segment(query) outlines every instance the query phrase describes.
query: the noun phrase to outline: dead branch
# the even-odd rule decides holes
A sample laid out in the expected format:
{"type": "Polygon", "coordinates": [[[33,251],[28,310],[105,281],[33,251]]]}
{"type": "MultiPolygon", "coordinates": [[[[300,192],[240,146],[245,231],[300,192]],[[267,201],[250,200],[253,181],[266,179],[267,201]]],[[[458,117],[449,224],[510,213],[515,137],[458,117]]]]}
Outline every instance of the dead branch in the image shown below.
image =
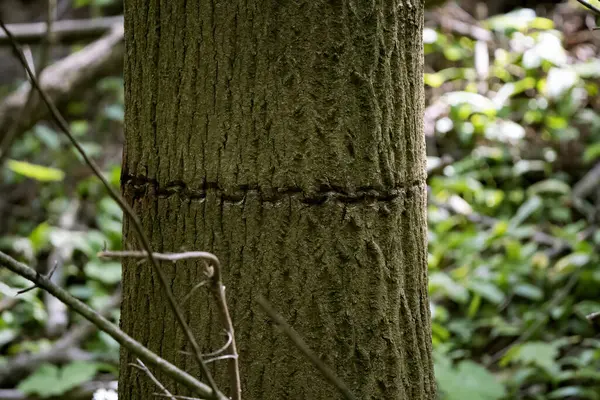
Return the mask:
{"type": "Polygon", "coordinates": [[[0,26],[11,40],[11,45],[26,71],[34,87],[49,110],[52,117],[88,166],[99,179],[107,190],[109,195],[121,208],[132,224],[142,247],[147,253],[154,272],[158,276],[160,284],[175,315],[178,322],[194,351],[194,355],[202,373],[208,382],[212,394],[208,397],[214,399],[220,395],[217,385],[203,360],[200,347],[186,321],[181,308],[176,301],[166,277],[158,262],[153,256],[150,241],[143,228],[139,219],[131,207],[117,191],[110,184],[104,176],[95,162],[90,158],[81,145],[74,137],[67,122],[56,107],[53,101],[43,89],[27,63],[19,45],[1,19],[0,26]]]}
{"type": "Polygon", "coordinates": [[[218,400],[230,400],[220,392],[215,393],[211,387],[199,381],[195,378],[154,353],[129,336],[113,323],[85,304],[74,297],[65,290],[55,285],[51,281],[28,266],[15,260],[6,254],[0,251],[0,265],[25,278],[53,295],[63,302],[73,310],[95,325],[113,338],[129,351],[147,363],[161,370],[169,377],[192,390],[203,398],[214,398],[218,400]]]}
{"type": "Polygon", "coordinates": [[[130,364],[131,366],[139,369],[148,375],[148,376],[155,384],[164,394],[164,395],[172,400],[175,400],[175,398],[166,388],[152,373],[140,359],[138,357],[137,362],[139,364],[130,364]]]}
{"type": "MultiPolygon", "coordinates": [[[[53,40],[57,42],[70,44],[76,42],[86,41],[91,39],[95,39],[105,34],[109,31],[116,25],[123,25],[123,16],[108,17],[89,19],[67,20],[56,21],[53,30],[53,40]]],[[[20,44],[36,44],[43,41],[47,30],[47,22],[38,22],[35,23],[7,24],[7,27],[20,44]]],[[[0,45],[5,45],[10,44],[10,40],[5,33],[0,33],[0,45]]]]}
{"type": "MultiPolygon", "coordinates": [[[[38,287],[34,284],[24,289],[18,291],[17,294],[19,295],[24,294],[38,287]]],[[[57,262],[52,268],[45,276],[46,278],[51,279],[53,275],[57,268],[58,264],[57,262]]]]}
{"type": "Polygon", "coordinates": [[[590,194],[597,189],[598,185],[600,182],[600,163],[597,163],[593,168],[584,175],[573,187],[572,194],[575,198],[582,199],[586,198],[590,194]]]}
{"type": "MultiPolygon", "coordinates": [[[[73,99],[75,94],[82,92],[103,77],[119,73],[123,68],[124,45],[124,34],[122,25],[115,25],[106,36],[46,68],[39,78],[40,87],[45,91],[53,103],[60,104],[73,99]]],[[[30,83],[26,83],[3,100],[0,104],[0,141],[17,120],[22,120],[15,135],[16,138],[36,123],[50,114],[49,110],[40,102],[36,101],[36,107],[25,108],[29,91],[31,87],[30,83]],[[23,113],[22,118],[18,117],[23,113]]],[[[34,97],[39,100],[37,93],[34,97]]]]}
{"type": "MultiPolygon", "coordinates": [[[[208,360],[204,360],[204,363],[215,361],[222,359],[230,359],[229,366],[229,373],[233,395],[232,400],[241,400],[241,379],[239,373],[239,366],[238,355],[235,340],[233,324],[229,312],[226,300],[225,289],[221,279],[221,267],[218,259],[213,253],[198,251],[189,251],[191,252],[171,253],[153,253],[152,255],[155,260],[175,262],[181,260],[198,258],[203,260],[206,264],[207,275],[209,278],[209,287],[217,306],[220,321],[229,337],[228,344],[218,352],[223,352],[228,351],[225,355],[208,360]]],[[[144,251],[104,251],[97,254],[99,258],[123,258],[127,257],[136,258],[144,258],[148,257],[148,253],[144,251]]],[[[186,295],[181,304],[185,303],[196,289],[204,285],[207,282],[200,282],[186,295]]]]}

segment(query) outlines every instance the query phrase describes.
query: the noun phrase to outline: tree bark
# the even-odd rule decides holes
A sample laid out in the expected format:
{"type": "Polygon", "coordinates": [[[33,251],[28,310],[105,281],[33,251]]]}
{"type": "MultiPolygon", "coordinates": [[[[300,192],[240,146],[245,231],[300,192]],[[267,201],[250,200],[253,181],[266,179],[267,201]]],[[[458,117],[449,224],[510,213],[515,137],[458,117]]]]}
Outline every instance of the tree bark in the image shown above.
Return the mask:
{"type": "MultiPolygon", "coordinates": [[[[220,257],[240,358],[244,399],[332,399],[341,398],[259,308],[254,299],[264,295],[361,399],[431,400],[435,398],[427,285],[425,150],[422,121],[423,105],[423,0],[338,1],[275,1],[125,0],[126,58],[125,62],[126,134],[122,179],[124,194],[139,214],[156,251],[205,250],[220,257]]],[[[124,262],[121,324],[126,332],[190,373],[199,374],[193,358],[178,351],[190,349],[149,266],[133,261],[124,262]]],[[[221,347],[226,340],[208,292],[197,291],[184,311],[205,352],[221,347]]],[[[162,263],[175,295],[182,299],[204,277],[201,262],[162,263]]],[[[122,352],[119,400],[148,399],[157,388],[135,369],[126,366],[133,358],[122,352]]],[[[213,366],[219,387],[228,394],[225,360],[213,366]]],[[[124,245],[138,248],[131,225],[125,220],[124,245]]],[[[188,394],[156,371],[152,371],[174,394],[188,394]]]]}

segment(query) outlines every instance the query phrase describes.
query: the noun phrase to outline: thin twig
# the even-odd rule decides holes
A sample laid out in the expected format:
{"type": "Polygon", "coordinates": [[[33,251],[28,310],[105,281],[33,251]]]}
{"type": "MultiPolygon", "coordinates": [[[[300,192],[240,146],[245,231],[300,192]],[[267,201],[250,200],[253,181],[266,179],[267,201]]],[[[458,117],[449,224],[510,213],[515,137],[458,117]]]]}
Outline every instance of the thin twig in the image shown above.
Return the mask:
{"type": "MultiPolygon", "coordinates": [[[[154,353],[124,332],[118,327],[107,319],[60,287],[56,285],[44,276],[39,274],[35,270],[0,251],[0,265],[34,283],[39,287],[49,292],[67,305],[72,309],[112,337],[125,348],[144,361],[162,370],[165,374],[181,384],[189,388],[199,395],[205,398],[215,398],[213,389],[154,353]]],[[[223,394],[217,391],[216,400],[230,400],[223,394]]]]}
{"type": "MultiPolygon", "coordinates": [[[[17,291],[17,295],[20,295],[28,292],[38,287],[35,284],[27,288],[17,291]]],[[[59,264],[58,262],[55,262],[52,268],[46,276],[49,279],[51,279],[59,264]]]]}
{"type": "Polygon", "coordinates": [[[278,324],[281,329],[292,341],[301,352],[305,355],[330,383],[334,385],[347,400],[356,400],[355,396],[340,378],[314,353],[302,338],[287,322],[280,314],[276,312],[267,300],[260,296],[257,301],[263,310],[278,324]]]}
{"type": "Polygon", "coordinates": [[[140,365],[133,364],[129,364],[133,367],[137,368],[146,373],[151,380],[156,384],[162,392],[164,392],[165,396],[171,399],[172,400],[176,400],[175,398],[169,391],[152,373],[140,359],[138,357],[137,362],[140,365]]]}
{"type": "Polygon", "coordinates": [[[18,44],[1,19],[0,26],[11,40],[11,45],[17,54],[21,62],[26,69],[30,77],[32,84],[36,89],[49,109],[53,118],[87,164],[101,181],[106,188],[111,198],[119,204],[125,214],[130,219],[137,234],[139,242],[148,255],[155,273],[159,278],[160,283],[165,293],[171,308],[175,314],[178,322],[185,334],[186,338],[190,343],[194,351],[194,355],[202,373],[212,389],[213,395],[209,398],[216,398],[219,391],[212,375],[203,361],[201,355],[201,349],[186,321],[183,313],[176,301],[166,277],[156,258],[154,258],[150,242],[142,227],[141,222],[133,210],[123,198],[110,184],[103,175],[96,163],[90,158],[71,132],[68,124],[51,100],[41,88],[36,78],[26,62],[18,44]]]}
{"type": "Polygon", "coordinates": [[[225,287],[222,283],[221,267],[219,262],[212,264],[212,276],[210,276],[210,290],[217,305],[218,313],[221,323],[226,331],[230,338],[230,344],[228,348],[231,359],[228,366],[232,395],[232,400],[241,400],[241,379],[239,369],[239,363],[233,324],[229,312],[226,299],[225,291],[225,287]]]}
{"type": "Polygon", "coordinates": [[[209,282],[207,281],[202,281],[194,286],[184,297],[181,301],[181,305],[184,306],[191,297],[195,291],[201,287],[206,285],[209,282]]]}
{"type": "MultiPolygon", "coordinates": [[[[209,278],[209,288],[217,304],[218,312],[221,322],[227,333],[231,339],[222,351],[230,350],[228,354],[231,360],[229,364],[229,373],[233,395],[232,400],[241,400],[241,379],[239,373],[239,364],[233,325],[228,309],[225,293],[225,289],[221,279],[221,267],[218,259],[213,253],[198,251],[189,251],[191,252],[173,253],[153,253],[152,255],[156,260],[176,262],[176,261],[195,258],[204,260],[206,263],[207,274],[209,278]]],[[[146,258],[148,253],[144,251],[104,251],[97,254],[99,258],[146,258]]],[[[191,295],[193,291],[205,284],[205,282],[200,282],[185,296],[183,302],[187,301],[191,295]]]]}
{"type": "Polygon", "coordinates": [[[231,344],[233,340],[233,334],[227,331],[226,332],[228,339],[225,345],[219,349],[213,352],[206,354],[204,354],[205,357],[209,357],[216,356],[222,353],[227,350],[227,349],[231,344]]]}
{"type": "Polygon", "coordinates": [[[223,355],[208,359],[203,360],[208,364],[209,363],[225,359],[230,359],[237,358],[236,356],[229,354],[225,355],[223,355]]]}
{"type": "MultiPolygon", "coordinates": [[[[203,354],[203,358],[216,356],[222,353],[227,350],[227,349],[230,345],[232,341],[233,337],[229,332],[225,332],[228,336],[228,340],[227,340],[226,344],[219,349],[211,353],[203,354]]],[[[181,354],[189,355],[193,355],[189,352],[185,351],[180,351],[181,354]]]]}
{"type": "MultiPolygon", "coordinates": [[[[156,260],[163,261],[170,261],[174,262],[182,260],[198,258],[209,261],[213,264],[218,264],[218,258],[213,254],[208,252],[198,251],[189,251],[191,252],[171,253],[159,253],[155,252],[151,254],[156,260]]],[[[148,253],[145,251],[103,251],[96,254],[100,258],[148,258],[148,253]]]]}
{"type": "MultiPolygon", "coordinates": [[[[175,395],[173,396],[177,399],[184,400],[202,400],[200,399],[188,396],[179,395],[175,395]]],[[[154,393],[154,395],[162,397],[165,397],[165,395],[161,393],[154,393]]]]}

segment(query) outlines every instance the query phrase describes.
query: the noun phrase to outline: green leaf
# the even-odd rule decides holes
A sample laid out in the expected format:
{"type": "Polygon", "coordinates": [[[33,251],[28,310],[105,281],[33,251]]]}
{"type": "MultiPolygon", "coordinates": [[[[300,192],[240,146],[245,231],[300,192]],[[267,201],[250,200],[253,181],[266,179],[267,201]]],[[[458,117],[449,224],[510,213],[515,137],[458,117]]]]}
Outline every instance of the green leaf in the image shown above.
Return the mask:
{"type": "Polygon", "coordinates": [[[121,262],[101,262],[98,260],[93,260],[88,262],[84,268],[86,275],[90,278],[95,279],[107,285],[113,285],[118,283],[121,279],[121,262]]]}
{"type": "Polygon", "coordinates": [[[84,383],[93,378],[96,374],[98,367],[97,363],[83,362],[74,362],[67,365],[61,370],[61,382],[63,389],[65,392],[78,386],[83,383],[84,383]]]}
{"type": "Polygon", "coordinates": [[[104,109],[104,113],[109,120],[111,120],[119,122],[123,122],[124,120],[124,110],[122,105],[114,104],[109,106],[104,109]]]}
{"type": "Polygon", "coordinates": [[[61,395],[93,378],[96,374],[98,367],[97,363],[85,362],[74,362],[67,365],[60,370],[56,366],[49,364],[42,364],[32,375],[20,382],[17,388],[27,394],[39,395],[41,397],[49,397],[61,395]]]}
{"type": "Polygon", "coordinates": [[[560,343],[529,342],[512,347],[501,360],[501,365],[506,365],[509,363],[518,363],[534,365],[539,367],[545,370],[552,375],[558,374],[558,366],[555,361],[555,360],[559,353],[560,343]]]}
{"type": "Polygon", "coordinates": [[[439,388],[445,395],[445,400],[498,400],[506,395],[505,387],[497,381],[495,377],[488,370],[476,363],[469,361],[463,361],[458,364],[457,368],[454,368],[449,360],[436,357],[435,366],[435,373],[439,388]]]}
{"type": "Polygon", "coordinates": [[[47,397],[56,396],[64,393],[64,392],[58,383],[60,381],[58,368],[56,366],[49,364],[42,364],[32,375],[21,381],[17,387],[18,389],[26,394],[36,394],[42,397],[47,397]]]}
{"type": "Polygon", "coordinates": [[[537,301],[541,300],[543,297],[543,291],[537,287],[533,285],[525,283],[517,285],[514,290],[514,293],[519,296],[532,300],[537,301]]]}
{"type": "Polygon", "coordinates": [[[18,335],[18,331],[14,329],[3,327],[0,331],[0,346],[3,347],[7,344],[13,341],[18,335]]]}
{"type": "Polygon", "coordinates": [[[452,106],[458,106],[464,104],[470,105],[472,112],[479,112],[488,115],[495,115],[496,107],[492,101],[486,97],[479,94],[464,91],[448,92],[443,98],[452,106]]]}
{"type": "Polygon", "coordinates": [[[558,260],[553,268],[558,272],[563,273],[571,272],[586,265],[591,259],[591,255],[587,253],[578,252],[572,253],[558,260]]]}
{"type": "Polygon", "coordinates": [[[504,143],[516,144],[525,137],[525,129],[518,123],[508,120],[497,120],[486,125],[485,132],[485,137],[489,139],[504,143]]]}
{"type": "Polygon", "coordinates": [[[515,228],[523,223],[532,214],[541,208],[543,204],[542,199],[538,196],[533,196],[520,206],[515,215],[511,220],[509,224],[510,228],[515,228]]]}
{"type": "Polygon", "coordinates": [[[583,160],[586,162],[590,162],[595,160],[600,157],[600,143],[595,143],[588,146],[587,146],[585,150],[584,149],[583,160]]]}
{"type": "Polygon", "coordinates": [[[429,282],[429,286],[432,293],[441,293],[445,295],[449,298],[458,303],[465,303],[468,299],[468,293],[466,289],[461,285],[455,282],[451,277],[446,274],[441,272],[437,272],[430,275],[429,282]]]}
{"type": "Polygon", "coordinates": [[[59,149],[60,145],[60,137],[58,133],[52,129],[44,125],[38,124],[34,128],[34,135],[43,143],[50,149],[55,150],[59,149]]]}
{"type": "Polygon", "coordinates": [[[528,191],[530,195],[540,194],[547,193],[553,193],[565,195],[569,195],[571,191],[570,186],[564,182],[556,179],[548,179],[537,183],[529,187],[528,191]]]}
{"type": "Polygon", "coordinates": [[[65,173],[58,169],[43,166],[21,161],[13,160],[12,159],[7,161],[7,165],[9,169],[16,173],[41,182],[57,181],[61,181],[64,179],[65,173]]]}
{"type": "Polygon", "coordinates": [[[71,131],[74,137],[79,137],[83,136],[87,133],[89,129],[89,123],[85,120],[76,120],[71,123],[71,131]]]}
{"type": "Polygon", "coordinates": [[[52,228],[47,222],[43,222],[36,227],[30,234],[28,238],[33,250],[36,254],[48,245],[50,241],[50,237],[52,228]]]}
{"type": "Polygon", "coordinates": [[[547,399],[569,399],[574,398],[584,400],[584,399],[591,400],[595,400],[600,399],[600,396],[597,391],[579,386],[567,386],[555,390],[549,393],[547,399]]]}
{"type": "Polygon", "coordinates": [[[505,298],[504,294],[497,286],[492,283],[479,280],[471,280],[468,285],[469,289],[478,294],[482,297],[495,304],[499,304],[503,302],[505,298]]]}
{"type": "Polygon", "coordinates": [[[486,21],[489,28],[499,31],[518,30],[524,30],[537,18],[534,10],[526,8],[522,8],[505,14],[492,17],[486,21]]]}

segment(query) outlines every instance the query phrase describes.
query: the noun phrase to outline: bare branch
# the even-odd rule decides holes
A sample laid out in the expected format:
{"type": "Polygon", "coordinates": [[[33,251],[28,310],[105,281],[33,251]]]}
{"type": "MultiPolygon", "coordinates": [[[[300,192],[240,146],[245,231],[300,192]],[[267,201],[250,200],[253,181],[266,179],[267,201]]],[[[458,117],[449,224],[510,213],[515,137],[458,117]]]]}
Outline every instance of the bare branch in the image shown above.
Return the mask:
{"type": "Polygon", "coordinates": [[[213,358],[207,359],[205,359],[205,363],[210,363],[221,360],[226,359],[232,359],[237,358],[237,356],[229,354],[225,355],[219,356],[213,358]]]}
{"type": "MultiPolygon", "coordinates": [[[[228,334],[228,339],[225,345],[219,349],[211,353],[203,354],[203,358],[216,356],[227,350],[227,349],[231,344],[233,337],[229,332],[226,332],[227,336],[228,334]]],[[[185,351],[179,351],[179,353],[188,355],[192,355],[192,353],[185,351]]]]}
{"type": "Polygon", "coordinates": [[[129,364],[132,366],[139,369],[147,374],[150,379],[156,384],[162,392],[164,392],[165,396],[171,399],[171,400],[175,400],[175,398],[166,388],[152,373],[140,359],[138,357],[137,362],[140,365],[133,364],[129,364]]]}
{"type": "MultiPolygon", "coordinates": [[[[38,287],[35,284],[29,287],[18,291],[17,294],[18,295],[26,293],[38,287]]],[[[50,279],[56,270],[58,266],[58,262],[56,262],[53,267],[45,277],[49,279],[50,279]]]]}
{"type": "Polygon", "coordinates": [[[26,62],[18,44],[12,35],[7,29],[3,21],[0,20],[0,26],[11,40],[11,44],[16,53],[27,72],[31,80],[32,85],[36,88],[55,121],[87,164],[101,181],[107,190],[111,198],[118,203],[126,216],[130,219],[137,234],[140,244],[147,253],[154,271],[159,278],[160,283],[165,293],[171,308],[175,314],[178,322],[194,351],[194,355],[202,373],[208,382],[212,390],[212,394],[209,398],[217,398],[219,393],[217,386],[212,375],[203,361],[200,347],[186,321],[182,311],[178,305],[174,297],[169,284],[163,271],[160,267],[158,261],[153,255],[149,239],[143,229],[140,221],[133,210],[123,198],[110,184],[103,175],[96,163],[89,157],[81,145],[74,137],[70,130],[69,126],[52,101],[44,91],[26,62]]]}
{"type": "MultiPolygon", "coordinates": [[[[229,372],[233,396],[233,400],[241,400],[241,378],[239,372],[239,364],[237,351],[234,336],[233,324],[230,317],[226,301],[225,293],[225,289],[221,281],[221,277],[220,264],[218,259],[213,253],[198,251],[189,251],[191,252],[173,253],[152,253],[153,257],[157,260],[175,262],[181,260],[199,258],[205,261],[209,261],[211,265],[207,264],[207,274],[210,279],[210,289],[217,304],[220,319],[229,337],[228,344],[218,351],[221,352],[229,350],[228,355],[208,360],[204,360],[205,363],[227,358],[231,359],[229,366],[229,372]]],[[[128,257],[139,258],[146,258],[148,253],[144,251],[105,251],[98,253],[98,258],[124,258],[128,257]]],[[[194,291],[206,284],[206,282],[201,282],[192,288],[182,301],[181,305],[185,304],[189,299],[194,291]]]]}
{"type": "MultiPolygon", "coordinates": [[[[186,396],[178,395],[174,395],[174,396],[176,399],[185,400],[202,400],[197,398],[186,396]]],[[[161,393],[154,393],[154,395],[158,396],[165,397],[165,395],[161,393]]]]}
{"type": "MultiPolygon", "coordinates": [[[[231,387],[233,393],[232,400],[241,400],[241,381],[239,369],[239,362],[235,339],[235,335],[232,321],[229,312],[226,299],[225,291],[225,287],[222,283],[221,278],[221,267],[219,262],[212,264],[212,273],[210,277],[210,290],[217,305],[219,317],[224,328],[230,338],[230,345],[224,348],[229,350],[228,354],[231,359],[228,367],[231,387]]],[[[208,263],[206,268],[209,268],[208,263]]]]}
{"type": "Polygon", "coordinates": [[[302,338],[287,322],[280,314],[276,312],[267,300],[260,296],[257,301],[263,310],[278,324],[281,329],[292,341],[301,352],[305,355],[330,383],[334,385],[347,400],[357,400],[354,395],[345,384],[328,366],[323,363],[317,355],[313,352],[302,338]]]}
{"type": "MultiPolygon", "coordinates": [[[[123,24],[123,16],[108,17],[89,19],[65,20],[56,21],[53,29],[55,42],[68,43],[79,42],[97,38],[105,34],[115,26],[123,24]]],[[[7,24],[7,28],[13,35],[19,43],[26,44],[36,44],[43,41],[47,30],[47,23],[43,22],[37,22],[35,23],[7,24]]],[[[10,38],[4,33],[0,33],[0,45],[10,44],[10,38]]]]}
{"type": "MultiPolygon", "coordinates": [[[[155,252],[152,254],[155,259],[161,261],[170,261],[174,262],[187,259],[192,259],[197,258],[209,261],[213,264],[218,264],[219,262],[216,256],[212,253],[199,251],[189,251],[191,252],[171,253],[159,253],[155,252]]],[[[145,251],[105,251],[97,253],[98,258],[148,258],[148,253],[145,251]]]]}
{"type": "Polygon", "coordinates": [[[71,295],[63,289],[55,285],[48,279],[26,265],[15,260],[6,254],[0,251],[0,265],[36,284],[39,287],[47,291],[62,301],[72,309],[112,337],[130,352],[146,362],[160,369],[171,378],[194,391],[197,395],[207,398],[215,398],[219,400],[228,400],[228,398],[220,392],[214,394],[213,389],[154,353],[132,338],[107,319],[71,295]]]}
{"type": "MultiPolygon", "coordinates": [[[[39,84],[55,104],[60,104],[73,99],[74,95],[83,92],[96,82],[103,77],[118,73],[122,70],[124,51],[123,29],[122,25],[117,25],[106,36],[46,68],[43,74],[38,74],[39,84]]],[[[50,115],[48,110],[41,102],[36,102],[35,107],[26,107],[27,98],[31,85],[26,83],[14,92],[3,99],[0,105],[0,143],[22,113],[21,122],[15,137],[16,138],[40,120],[50,115]]]]}
{"type": "Polygon", "coordinates": [[[195,291],[201,287],[206,285],[209,282],[207,281],[202,281],[194,286],[184,297],[181,301],[181,305],[184,306],[191,297],[195,291]]]}
{"type": "Polygon", "coordinates": [[[231,332],[226,331],[226,333],[228,337],[228,339],[225,345],[219,349],[213,352],[206,354],[204,354],[204,357],[211,357],[216,356],[222,353],[227,350],[227,349],[231,344],[233,340],[233,336],[231,332]]]}

